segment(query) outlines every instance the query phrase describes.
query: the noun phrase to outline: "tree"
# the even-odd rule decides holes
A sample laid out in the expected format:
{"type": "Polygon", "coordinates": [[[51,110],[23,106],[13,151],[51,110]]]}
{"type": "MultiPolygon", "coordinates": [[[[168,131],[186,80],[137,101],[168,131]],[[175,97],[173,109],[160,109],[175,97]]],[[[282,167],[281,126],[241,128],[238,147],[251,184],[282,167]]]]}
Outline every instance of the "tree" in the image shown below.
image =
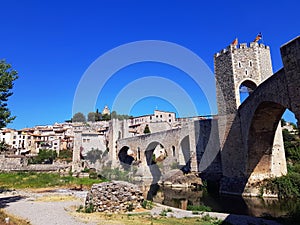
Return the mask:
{"type": "Polygon", "coordinates": [[[95,122],[96,120],[96,113],[94,112],[90,112],[89,111],[87,120],[91,122],[95,122]]]}
{"type": "Polygon", "coordinates": [[[101,112],[100,114],[98,109],[96,109],[95,117],[95,121],[100,121],[102,118],[101,112]]]}
{"type": "Polygon", "coordinates": [[[150,129],[148,125],[148,123],[145,127],[144,132],[144,134],[148,134],[151,133],[150,129]]]}
{"type": "Polygon", "coordinates": [[[88,113],[88,118],[87,120],[92,122],[96,122],[101,120],[102,117],[101,112],[100,114],[97,108],[96,112],[92,112],[88,113]]]}
{"type": "Polygon", "coordinates": [[[1,142],[0,143],[0,152],[4,152],[8,150],[8,145],[3,141],[1,142]]]}
{"type": "Polygon", "coordinates": [[[17,71],[13,70],[11,65],[6,63],[3,59],[0,62],[0,128],[4,127],[13,120],[15,119],[15,116],[11,116],[11,113],[7,106],[7,102],[9,97],[14,93],[10,91],[14,85],[14,81],[18,78],[17,71]]]}
{"type": "Polygon", "coordinates": [[[116,111],[112,111],[110,116],[112,120],[113,119],[117,119],[117,112],[116,111]]]}
{"type": "Polygon", "coordinates": [[[102,114],[102,119],[100,120],[104,121],[102,120],[107,121],[111,119],[111,116],[108,114],[104,114],[103,116],[102,114]]]}
{"type": "Polygon", "coordinates": [[[72,122],[86,122],[86,118],[83,113],[79,112],[75,114],[74,115],[72,119],[72,122]]]}
{"type": "Polygon", "coordinates": [[[57,155],[56,151],[49,149],[50,150],[45,149],[41,149],[36,157],[32,158],[29,162],[31,164],[52,164],[55,159],[56,159],[57,155]]]}

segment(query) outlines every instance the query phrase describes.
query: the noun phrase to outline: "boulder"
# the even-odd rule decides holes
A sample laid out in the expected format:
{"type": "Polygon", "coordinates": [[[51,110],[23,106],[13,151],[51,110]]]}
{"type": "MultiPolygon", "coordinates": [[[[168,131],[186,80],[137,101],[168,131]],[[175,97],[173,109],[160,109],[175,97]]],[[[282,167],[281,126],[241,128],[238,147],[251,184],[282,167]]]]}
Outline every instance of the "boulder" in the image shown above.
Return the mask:
{"type": "Polygon", "coordinates": [[[182,187],[182,188],[189,187],[198,187],[203,185],[201,178],[196,173],[192,173],[184,174],[181,170],[175,169],[177,170],[171,170],[162,176],[162,184],[165,185],[175,187],[177,188],[182,187]]]}

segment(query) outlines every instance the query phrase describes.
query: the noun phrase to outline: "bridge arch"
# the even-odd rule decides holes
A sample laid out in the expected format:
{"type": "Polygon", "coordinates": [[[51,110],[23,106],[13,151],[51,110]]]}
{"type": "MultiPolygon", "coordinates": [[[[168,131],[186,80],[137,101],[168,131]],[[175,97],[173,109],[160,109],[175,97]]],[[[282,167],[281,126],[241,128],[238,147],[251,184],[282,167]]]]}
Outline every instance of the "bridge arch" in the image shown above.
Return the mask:
{"type": "Polygon", "coordinates": [[[162,160],[167,156],[166,152],[165,147],[161,142],[155,141],[153,141],[149,143],[146,148],[145,153],[146,162],[148,166],[155,164],[156,162],[154,158],[155,157],[160,157],[159,161],[160,160],[162,160]],[[161,157],[159,156],[160,154],[161,156],[161,157]]]}
{"type": "Polygon", "coordinates": [[[119,160],[121,163],[121,165],[125,168],[123,169],[128,169],[132,164],[135,159],[133,153],[132,155],[132,150],[130,150],[129,146],[123,146],[119,151],[118,156],[119,160]]]}
{"type": "MultiPolygon", "coordinates": [[[[276,163],[272,161],[272,156],[280,153],[280,147],[281,149],[280,140],[282,143],[282,139],[281,128],[277,133],[276,131],[280,125],[280,121],[284,112],[287,108],[281,105],[281,104],[269,101],[266,101],[259,104],[255,111],[251,121],[248,136],[247,147],[248,145],[248,159],[246,167],[246,174],[250,179],[257,178],[261,179],[269,177],[276,176],[276,171],[275,167],[279,167],[284,166],[285,162],[279,162],[277,166],[276,163]]],[[[283,174],[277,174],[278,176],[283,174]]]]}
{"type": "Polygon", "coordinates": [[[237,90],[239,95],[238,96],[236,99],[239,101],[238,104],[239,105],[254,91],[257,87],[258,86],[256,81],[250,78],[246,78],[248,79],[244,79],[240,82],[239,83],[236,89],[237,90]]]}

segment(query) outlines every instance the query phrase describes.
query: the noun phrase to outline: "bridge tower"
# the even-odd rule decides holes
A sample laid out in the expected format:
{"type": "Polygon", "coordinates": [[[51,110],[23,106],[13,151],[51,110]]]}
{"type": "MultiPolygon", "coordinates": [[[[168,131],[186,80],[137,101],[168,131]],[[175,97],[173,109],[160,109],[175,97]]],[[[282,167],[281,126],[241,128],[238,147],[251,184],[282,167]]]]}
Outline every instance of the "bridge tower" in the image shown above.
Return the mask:
{"type": "MultiPolygon", "coordinates": [[[[270,48],[266,45],[253,42],[248,45],[244,43],[237,45],[232,44],[220,52],[215,54],[214,59],[214,66],[217,90],[218,115],[219,119],[218,124],[219,130],[223,177],[232,178],[237,177],[241,178],[241,181],[250,185],[266,178],[280,176],[286,172],[286,165],[283,141],[280,123],[277,126],[276,133],[274,137],[272,151],[264,154],[261,158],[259,162],[254,162],[256,166],[254,170],[249,169],[253,163],[251,154],[256,154],[255,152],[251,152],[247,143],[248,135],[246,138],[242,135],[247,135],[246,129],[241,122],[238,113],[238,109],[241,104],[240,97],[240,88],[247,89],[249,94],[259,85],[267,79],[273,74],[270,52],[270,48]]],[[[243,190],[236,190],[235,192],[243,193],[243,190]]],[[[226,193],[228,189],[224,187],[226,193]]],[[[245,187],[243,184],[241,187],[245,187]]]]}
{"type": "Polygon", "coordinates": [[[227,115],[235,112],[240,105],[240,87],[243,86],[248,89],[249,93],[250,93],[261,83],[273,74],[269,47],[252,41],[248,47],[246,43],[242,43],[238,46],[232,44],[214,56],[214,66],[216,81],[218,86],[217,90],[218,115],[227,115]]]}

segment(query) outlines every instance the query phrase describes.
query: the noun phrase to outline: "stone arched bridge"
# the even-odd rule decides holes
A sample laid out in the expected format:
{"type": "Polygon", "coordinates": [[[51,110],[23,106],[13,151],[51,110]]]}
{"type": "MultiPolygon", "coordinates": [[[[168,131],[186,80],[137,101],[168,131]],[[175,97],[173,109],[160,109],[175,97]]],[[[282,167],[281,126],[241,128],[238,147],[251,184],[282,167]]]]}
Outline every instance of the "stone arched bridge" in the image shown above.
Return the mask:
{"type": "Polygon", "coordinates": [[[281,53],[284,67],[276,73],[259,85],[245,101],[241,104],[236,113],[227,115],[219,115],[218,121],[213,120],[206,121],[209,125],[205,127],[205,122],[201,121],[190,123],[191,125],[177,129],[136,137],[121,139],[117,141],[117,149],[118,153],[125,149],[131,149],[136,157],[145,165],[147,165],[147,151],[152,151],[157,145],[161,145],[166,151],[171,160],[178,160],[181,165],[187,163],[187,158],[190,158],[191,167],[193,171],[212,173],[217,173],[221,171],[222,177],[220,191],[230,193],[252,193],[250,185],[265,178],[283,175],[286,173],[286,165],[284,153],[282,149],[282,140],[281,133],[276,131],[279,125],[280,120],[285,110],[288,109],[294,113],[297,120],[300,121],[300,37],[298,37],[281,47],[281,53]],[[217,129],[213,129],[216,122],[217,129]]]}
{"type": "MultiPolygon", "coordinates": [[[[194,139],[195,141],[195,129],[193,123],[189,123],[183,127],[160,132],[121,139],[117,140],[116,144],[117,152],[118,157],[121,163],[131,164],[131,161],[127,154],[129,148],[132,155],[131,158],[135,160],[140,162],[143,166],[150,165],[154,150],[159,146],[163,151],[162,153],[165,153],[167,159],[171,162],[176,162],[182,166],[186,165],[187,163],[191,163],[191,157],[195,158],[196,145],[194,139]]],[[[197,163],[195,162],[190,166],[194,166],[193,170],[197,170],[197,163]]]]}

